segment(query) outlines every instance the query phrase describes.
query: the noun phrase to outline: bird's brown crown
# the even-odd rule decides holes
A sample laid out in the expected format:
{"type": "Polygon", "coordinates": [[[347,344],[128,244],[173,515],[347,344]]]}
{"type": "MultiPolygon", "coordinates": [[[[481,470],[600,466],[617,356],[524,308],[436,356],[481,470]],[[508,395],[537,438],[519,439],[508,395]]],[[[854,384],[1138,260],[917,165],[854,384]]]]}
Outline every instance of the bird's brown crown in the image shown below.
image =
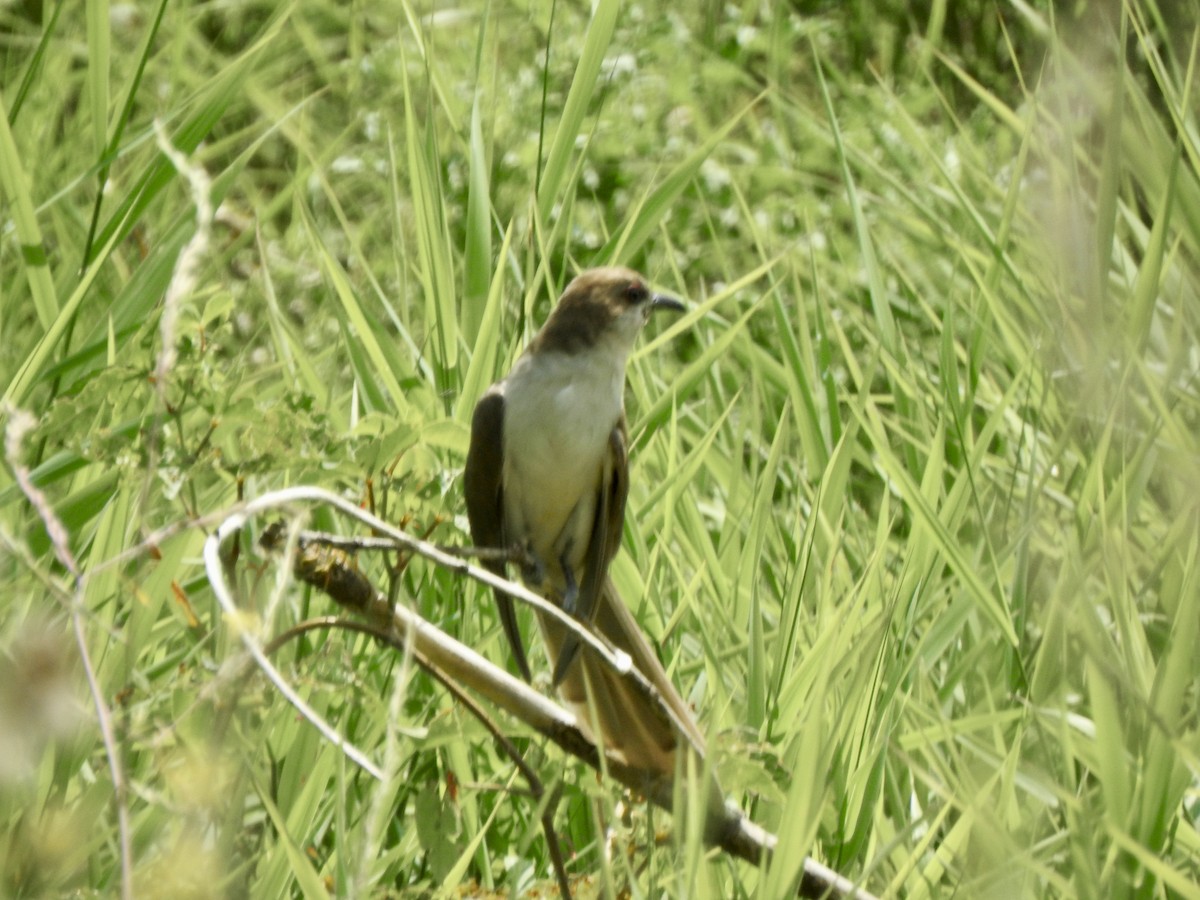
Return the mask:
{"type": "Polygon", "coordinates": [[[604,267],[585,270],[570,282],[546,323],[536,337],[531,350],[550,348],[570,354],[595,346],[610,327],[633,308],[644,308],[653,297],[641,275],[635,271],[624,267],[604,267]]]}

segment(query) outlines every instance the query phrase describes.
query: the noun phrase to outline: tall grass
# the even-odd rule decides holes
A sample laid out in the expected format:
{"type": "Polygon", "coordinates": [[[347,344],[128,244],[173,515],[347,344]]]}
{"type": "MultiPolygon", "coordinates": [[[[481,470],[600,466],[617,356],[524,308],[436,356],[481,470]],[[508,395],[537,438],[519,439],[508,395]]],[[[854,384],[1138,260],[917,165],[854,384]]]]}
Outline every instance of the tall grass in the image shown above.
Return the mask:
{"type": "MultiPolygon", "coordinates": [[[[619,260],[693,302],[690,314],[646,338],[631,364],[627,399],[635,451],[625,545],[613,575],[706,728],[724,787],[785,849],[765,871],[705,853],[684,827],[673,842],[653,840],[664,819],[514,728],[532,762],[564,791],[558,821],[581,892],[786,897],[808,853],[886,897],[1200,897],[1197,824],[1198,430],[1200,194],[1195,93],[1196,19],[1142,0],[1084,25],[1021,5],[941,4],[910,33],[907,5],[797,13],[764,5],[477,4],[449,9],[312,2],[214,7],[89,5],[86,17],[6,9],[0,132],[0,375],[7,427],[26,409],[37,421],[0,468],[0,759],[0,891],[7,895],[196,896],[367,896],[462,886],[522,892],[550,877],[537,812],[480,726],[433,685],[361,635],[313,631],[285,644],[274,659],[309,703],[382,766],[382,782],[359,770],[239,663],[237,628],[272,634],[328,609],[321,596],[276,583],[248,540],[241,546],[239,590],[258,615],[236,623],[219,617],[198,558],[206,531],[236,499],[295,482],[328,485],[446,543],[466,541],[459,481],[472,402],[511,362],[576,268],[619,260]],[[216,214],[197,283],[177,310],[174,365],[158,375],[162,299],[198,220],[188,185],[155,141],[156,120],[176,148],[208,173],[216,214]],[[68,620],[76,616],[114,735],[103,741],[68,620]],[[59,548],[15,475],[24,467],[64,528],[59,548]],[[76,585],[60,564],[65,550],[84,574],[76,585]],[[128,786],[114,798],[113,766],[128,786]]],[[[506,654],[489,595],[418,562],[361,560],[377,583],[497,660],[506,654]]]]}

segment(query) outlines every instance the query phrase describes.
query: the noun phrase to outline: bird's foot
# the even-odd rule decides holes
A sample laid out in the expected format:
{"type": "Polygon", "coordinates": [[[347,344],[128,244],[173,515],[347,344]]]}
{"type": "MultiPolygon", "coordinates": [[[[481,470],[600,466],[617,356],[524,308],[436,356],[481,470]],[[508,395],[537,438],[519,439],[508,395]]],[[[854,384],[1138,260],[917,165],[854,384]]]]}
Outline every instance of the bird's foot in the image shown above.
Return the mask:
{"type": "Polygon", "coordinates": [[[521,576],[526,585],[533,587],[540,587],[546,579],[546,569],[543,561],[528,548],[522,548],[523,558],[521,564],[521,576]]]}
{"type": "Polygon", "coordinates": [[[577,617],[577,611],[579,595],[579,589],[571,567],[562,559],[561,564],[565,584],[562,594],[562,607],[564,611],[573,617],[577,617]]]}

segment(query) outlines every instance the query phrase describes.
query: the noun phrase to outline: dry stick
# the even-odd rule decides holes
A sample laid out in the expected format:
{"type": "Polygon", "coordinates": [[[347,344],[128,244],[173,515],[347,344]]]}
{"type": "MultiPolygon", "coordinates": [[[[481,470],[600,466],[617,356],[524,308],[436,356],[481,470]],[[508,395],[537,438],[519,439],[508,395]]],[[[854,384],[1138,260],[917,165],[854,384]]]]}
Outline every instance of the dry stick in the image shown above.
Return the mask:
{"type": "Polygon", "coordinates": [[[236,604],[232,591],[226,581],[219,550],[223,539],[240,528],[247,516],[244,510],[232,514],[206,539],[203,552],[206,572],[215,597],[230,623],[235,629],[249,655],[281,694],[328,740],[361,768],[380,781],[385,781],[384,773],[362,752],[349,742],[298,694],[265,655],[253,632],[252,617],[243,614],[236,604]]]}
{"type": "MultiPolygon", "coordinates": [[[[571,897],[570,886],[565,869],[565,862],[553,821],[553,813],[557,802],[542,803],[547,794],[542,780],[491,716],[469,695],[432,663],[418,652],[413,651],[413,660],[438,682],[489,731],[525,779],[535,800],[543,807],[540,819],[562,897],[571,897]]],[[[379,629],[370,623],[330,616],[322,616],[299,622],[274,638],[263,647],[268,657],[289,641],[309,631],[340,628],[371,636],[380,642],[402,653],[408,649],[401,643],[397,642],[394,635],[379,629]]],[[[301,567],[309,564],[297,557],[294,567],[299,577],[301,567]]],[[[324,586],[301,576],[301,580],[320,588],[324,586]]],[[[317,566],[323,565],[322,561],[312,560],[317,566]]]]}
{"type": "MultiPolygon", "coordinates": [[[[322,572],[318,586],[341,604],[365,616],[406,647],[410,646],[438,666],[447,677],[465,685],[518,718],[594,769],[602,770],[667,810],[672,810],[673,780],[659,773],[633,767],[609,756],[602,763],[600,749],[580,730],[573,715],[403,606],[391,607],[384,596],[359,573],[348,566],[332,566],[322,572]]],[[[406,548],[504,592],[558,619],[577,633],[603,660],[649,696],[657,699],[657,693],[633,667],[558,609],[527,589],[460,560],[377,519],[345,499],[319,488],[298,487],[272,492],[247,503],[227,518],[204,545],[205,568],[219,603],[236,622],[241,618],[225,579],[219,551],[224,540],[242,528],[250,516],[300,503],[326,503],[406,548]]],[[[758,866],[773,854],[777,838],[748,819],[736,806],[727,803],[723,810],[710,813],[717,821],[707,829],[706,841],[758,866]]],[[[243,643],[262,669],[294,706],[334,743],[363,768],[380,778],[377,768],[348,743],[292,690],[265,657],[251,633],[242,631],[243,643]]],[[[805,859],[799,891],[801,896],[876,900],[873,896],[815,860],[805,859]]]]}
{"type": "MultiPolygon", "coordinates": [[[[366,536],[351,537],[301,529],[298,536],[301,540],[350,552],[362,550],[394,550],[398,548],[395,539],[366,536]]],[[[440,552],[458,559],[471,559],[522,564],[528,564],[531,558],[528,553],[518,547],[507,549],[468,547],[453,545],[430,545],[440,552]]]]}

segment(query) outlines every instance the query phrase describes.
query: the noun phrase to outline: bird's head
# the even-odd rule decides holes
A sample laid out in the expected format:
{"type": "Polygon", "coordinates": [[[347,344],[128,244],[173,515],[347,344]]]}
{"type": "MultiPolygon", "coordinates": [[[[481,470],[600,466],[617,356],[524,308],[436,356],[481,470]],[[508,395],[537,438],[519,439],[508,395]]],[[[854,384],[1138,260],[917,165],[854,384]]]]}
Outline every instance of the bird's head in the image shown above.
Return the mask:
{"type": "Polygon", "coordinates": [[[585,351],[603,344],[609,344],[626,353],[631,348],[638,334],[653,312],[660,310],[684,311],[684,306],[678,299],[651,291],[642,275],[630,269],[621,267],[606,267],[585,270],[570,283],[547,321],[535,339],[535,351],[552,350],[569,354],[585,351]]]}

